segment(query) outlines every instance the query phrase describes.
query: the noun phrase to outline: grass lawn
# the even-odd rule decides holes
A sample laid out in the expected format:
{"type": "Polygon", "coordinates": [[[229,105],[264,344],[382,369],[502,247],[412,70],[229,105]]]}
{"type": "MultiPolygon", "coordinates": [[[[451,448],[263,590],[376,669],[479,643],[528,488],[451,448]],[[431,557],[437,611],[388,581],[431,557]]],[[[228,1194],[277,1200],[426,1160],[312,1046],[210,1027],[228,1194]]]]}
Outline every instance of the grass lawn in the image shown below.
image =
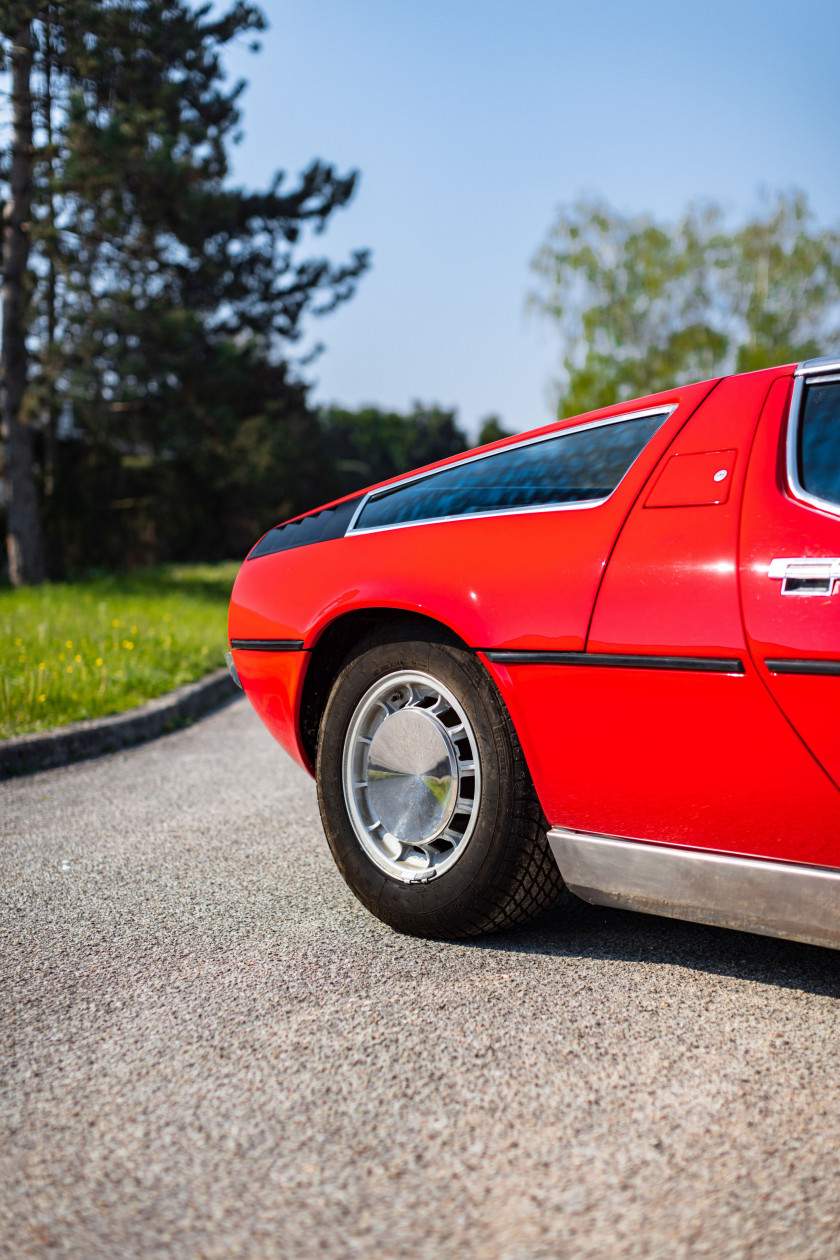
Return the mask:
{"type": "Polygon", "coordinates": [[[41,730],[79,720],[123,711],[223,666],[227,642],[227,605],[239,562],[209,565],[166,565],[124,577],[105,577],[73,584],[47,584],[42,587],[0,590],[0,739],[41,730]]]}

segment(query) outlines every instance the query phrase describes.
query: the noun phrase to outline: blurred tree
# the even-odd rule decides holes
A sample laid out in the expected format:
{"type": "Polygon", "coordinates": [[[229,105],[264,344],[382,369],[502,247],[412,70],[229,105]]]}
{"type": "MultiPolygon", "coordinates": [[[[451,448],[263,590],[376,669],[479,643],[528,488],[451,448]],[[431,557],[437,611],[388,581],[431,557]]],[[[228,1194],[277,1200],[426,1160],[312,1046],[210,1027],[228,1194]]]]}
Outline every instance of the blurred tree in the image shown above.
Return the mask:
{"type": "Polygon", "coordinates": [[[533,265],[542,282],[534,303],[558,324],[564,345],[565,383],[560,389],[559,414],[567,416],[723,372],[750,370],[832,352],[840,346],[840,232],[817,229],[804,194],[779,195],[767,212],[734,231],[727,228],[719,206],[694,204],[676,225],[659,225],[646,217],[626,218],[599,201],[584,201],[562,209],[533,265]]]}
{"type": "Polygon", "coordinates": [[[238,0],[225,13],[179,0],[76,0],[68,3],[0,5],[0,31],[16,91],[10,160],[4,173],[9,189],[4,242],[4,287],[14,296],[3,354],[11,365],[4,397],[5,475],[9,493],[8,550],[12,581],[34,581],[43,575],[33,474],[33,432],[43,448],[42,479],[50,535],[65,554],[65,520],[80,481],[85,449],[101,490],[91,546],[98,546],[107,521],[119,535],[130,535],[132,519],[151,555],[173,537],[172,522],[184,514],[187,485],[194,496],[191,513],[213,532],[231,513],[217,511],[222,486],[231,489],[230,460],[236,443],[249,445],[251,464],[290,453],[289,434],[305,429],[311,467],[287,478],[275,467],[269,499],[247,494],[253,521],[285,504],[294,512],[302,503],[296,487],[317,476],[324,459],[313,457],[318,426],[280,351],[299,335],[305,314],[324,314],[350,296],[369,259],[361,250],[342,265],[296,255],[305,228],[321,231],[334,211],[351,200],[357,178],[315,161],[291,189],[279,173],[263,193],[228,187],[228,148],[239,135],[241,82],[225,88],[221,52],[237,35],[260,30],[266,22],[258,6],[238,0]],[[117,482],[144,480],[149,493],[110,493],[102,482],[118,470],[117,482]],[[75,445],[58,441],[61,415],[72,417],[75,445]],[[14,437],[25,432],[29,452],[17,459],[14,437]],[[27,507],[27,527],[20,525],[18,503],[27,507]],[[58,466],[66,449],[68,469],[58,466]]]}
{"type": "Polygon", "coordinates": [[[192,437],[174,443],[158,457],[142,444],[94,441],[87,434],[62,441],[56,495],[45,500],[47,535],[61,529],[63,558],[71,574],[95,566],[132,568],[165,558],[214,560],[244,554],[267,528],[341,493],[315,412],[306,404],[306,385],[289,378],[287,366],[235,347],[217,347],[212,357],[192,363],[182,376],[185,425],[192,437]],[[193,377],[202,377],[200,394],[193,387],[193,377]]]}
{"type": "Polygon", "coordinates": [[[480,446],[495,442],[507,437],[513,436],[513,431],[509,431],[504,428],[499,417],[495,415],[487,415],[481,423],[478,438],[478,445],[480,446]]]}
{"type": "Polygon", "coordinates": [[[435,406],[427,407],[415,402],[412,412],[405,414],[368,407],[354,411],[337,408],[321,409],[320,421],[335,470],[340,482],[340,494],[347,494],[405,472],[465,451],[470,447],[466,437],[457,424],[456,413],[435,406]]]}
{"type": "Polygon", "coordinates": [[[3,212],[2,267],[2,295],[3,309],[0,396],[0,433],[3,445],[9,569],[13,583],[40,582],[45,574],[43,544],[34,473],[32,434],[22,415],[27,376],[27,323],[29,288],[27,271],[30,255],[33,169],[33,109],[30,85],[33,61],[30,5],[11,2],[4,7],[2,30],[8,36],[6,65],[11,83],[11,144],[3,172],[8,186],[3,212]]]}

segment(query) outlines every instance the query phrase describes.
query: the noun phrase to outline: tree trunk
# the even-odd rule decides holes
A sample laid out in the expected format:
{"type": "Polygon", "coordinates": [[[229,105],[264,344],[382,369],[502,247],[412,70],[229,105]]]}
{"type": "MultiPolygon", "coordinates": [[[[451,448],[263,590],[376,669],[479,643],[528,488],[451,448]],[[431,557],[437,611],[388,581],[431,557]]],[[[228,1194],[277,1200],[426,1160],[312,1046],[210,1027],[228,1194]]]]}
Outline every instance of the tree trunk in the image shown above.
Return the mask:
{"type": "Polygon", "coordinates": [[[31,21],[22,19],[13,39],[11,58],[13,131],[9,199],[4,211],[2,263],[3,272],[2,373],[2,399],[0,403],[7,502],[7,549],[11,584],[40,583],[45,577],[44,551],[33,465],[33,433],[21,420],[21,410],[27,379],[26,323],[27,309],[27,271],[34,154],[31,87],[32,56],[31,21]]]}
{"type": "Polygon", "coordinates": [[[50,5],[43,20],[43,124],[46,134],[46,146],[48,165],[48,194],[46,200],[49,231],[49,247],[46,258],[48,269],[46,298],[47,316],[47,343],[41,367],[42,375],[46,385],[46,416],[43,490],[46,498],[54,495],[57,472],[58,452],[57,427],[58,413],[55,374],[57,286],[56,245],[56,212],[53,182],[55,167],[54,139],[52,122],[54,57],[52,20],[54,15],[50,5]]]}

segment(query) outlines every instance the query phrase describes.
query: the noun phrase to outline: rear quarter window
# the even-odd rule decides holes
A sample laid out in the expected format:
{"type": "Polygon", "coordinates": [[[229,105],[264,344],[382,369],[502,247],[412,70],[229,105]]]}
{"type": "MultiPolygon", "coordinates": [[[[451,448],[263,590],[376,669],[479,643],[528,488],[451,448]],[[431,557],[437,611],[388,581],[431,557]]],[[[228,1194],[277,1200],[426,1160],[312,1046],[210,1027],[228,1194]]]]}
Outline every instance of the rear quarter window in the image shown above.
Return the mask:
{"type": "Polygon", "coordinates": [[[560,505],[595,503],[608,498],[670,411],[665,411],[592,426],[494,452],[372,494],[363,507],[354,528],[362,529],[512,510],[525,510],[560,505]]]}

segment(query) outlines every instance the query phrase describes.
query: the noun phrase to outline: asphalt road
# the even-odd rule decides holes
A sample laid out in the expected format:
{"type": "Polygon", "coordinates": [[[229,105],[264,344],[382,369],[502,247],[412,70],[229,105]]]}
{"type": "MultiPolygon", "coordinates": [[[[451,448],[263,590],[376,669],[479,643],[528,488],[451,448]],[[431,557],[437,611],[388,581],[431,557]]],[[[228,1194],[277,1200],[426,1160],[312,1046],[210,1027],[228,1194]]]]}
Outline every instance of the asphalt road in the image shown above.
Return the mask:
{"type": "Polygon", "coordinates": [[[132,1257],[487,1257],[524,1260],[540,1257],[775,1257],[838,1260],[840,1237],[840,953],[576,904],[553,912],[531,928],[467,944],[421,942],[397,936],[356,905],[334,869],[319,825],[313,785],[276,747],[243,701],[191,728],[130,752],[0,785],[0,1255],[87,1259],[132,1257]]]}

